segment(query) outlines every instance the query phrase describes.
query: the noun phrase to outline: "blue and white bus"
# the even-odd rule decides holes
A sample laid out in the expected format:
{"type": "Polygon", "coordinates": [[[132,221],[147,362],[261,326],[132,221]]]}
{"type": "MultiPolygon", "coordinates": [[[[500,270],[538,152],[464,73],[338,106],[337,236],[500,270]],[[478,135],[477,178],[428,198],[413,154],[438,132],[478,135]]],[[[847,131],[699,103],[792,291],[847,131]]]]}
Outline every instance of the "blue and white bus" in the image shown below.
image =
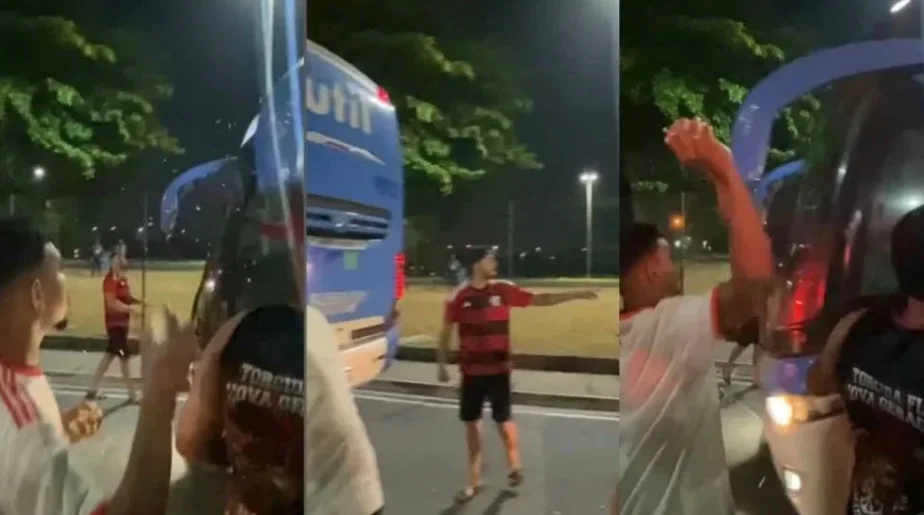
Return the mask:
{"type": "Polygon", "coordinates": [[[285,238],[274,238],[267,227],[292,225],[288,209],[305,211],[305,225],[293,224],[306,232],[306,301],[327,316],[338,335],[351,383],[356,387],[376,377],[394,359],[399,339],[397,324],[398,303],[404,292],[403,219],[404,188],[399,129],[396,114],[386,91],[352,65],[309,40],[304,61],[273,85],[273,94],[245,132],[239,155],[202,164],[183,173],[167,188],[161,205],[163,230],[174,237],[188,237],[190,233],[215,238],[193,308],[193,317],[202,334],[211,334],[218,324],[239,309],[239,300],[251,284],[281,284],[286,266],[281,260],[270,275],[248,267],[286,245],[285,238]],[[301,154],[304,158],[304,187],[289,188],[286,195],[278,190],[301,154]],[[294,192],[305,195],[302,207],[290,196],[294,192]],[[299,98],[293,99],[291,91],[300,89],[299,98]],[[305,132],[302,140],[294,132],[305,132]],[[301,85],[292,79],[303,77],[301,85]],[[288,194],[288,202],[279,200],[288,194]]]}

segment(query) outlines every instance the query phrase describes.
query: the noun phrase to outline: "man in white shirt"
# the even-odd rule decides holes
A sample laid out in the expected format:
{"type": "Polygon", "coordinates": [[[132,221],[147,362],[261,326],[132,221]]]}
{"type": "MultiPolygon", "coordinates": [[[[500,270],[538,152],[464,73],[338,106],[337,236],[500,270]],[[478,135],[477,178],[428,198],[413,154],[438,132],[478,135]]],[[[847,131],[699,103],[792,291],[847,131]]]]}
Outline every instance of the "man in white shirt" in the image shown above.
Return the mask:
{"type": "Polygon", "coordinates": [[[169,317],[167,342],[151,351],[134,441],[124,476],[114,495],[108,497],[96,490],[91,481],[76,471],[67,447],[73,441],[92,433],[98,428],[102,413],[90,403],[64,414],[60,412],[49,384],[40,367],[40,347],[46,332],[65,327],[68,305],[60,252],[31,224],[26,220],[0,219],[0,391],[0,513],[9,515],[159,515],[165,512],[168,498],[172,451],[172,423],[177,391],[185,382],[186,371],[195,351],[195,341],[190,328],[181,329],[174,317],[169,317]]]}
{"type": "Polygon", "coordinates": [[[681,297],[677,271],[671,259],[671,246],[654,225],[635,223],[620,233],[620,289],[625,308],[620,318],[620,342],[621,412],[617,484],[612,512],[624,515],[734,515],[734,509],[724,453],[712,350],[755,316],[764,304],[772,272],[769,244],[750,194],[736,170],[729,150],[717,140],[708,126],[701,121],[679,120],[667,131],[665,141],[683,165],[701,170],[716,187],[720,211],[728,226],[733,279],[719,285],[706,295],[681,297]]]}

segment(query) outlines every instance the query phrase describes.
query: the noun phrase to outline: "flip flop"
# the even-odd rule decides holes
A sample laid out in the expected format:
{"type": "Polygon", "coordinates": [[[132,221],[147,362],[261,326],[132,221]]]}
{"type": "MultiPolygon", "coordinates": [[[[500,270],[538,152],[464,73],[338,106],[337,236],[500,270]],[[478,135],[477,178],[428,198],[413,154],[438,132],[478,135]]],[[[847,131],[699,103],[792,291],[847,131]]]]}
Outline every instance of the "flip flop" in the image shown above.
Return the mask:
{"type": "Polygon", "coordinates": [[[522,469],[514,469],[509,472],[508,477],[508,484],[511,488],[519,486],[524,480],[524,475],[522,469]]]}
{"type": "Polygon", "coordinates": [[[463,504],[468,502],[477,495],[484,486],[479,484],[475,487],[468,485],[462,488],[456,493],[455,498],[455,502],[458,504],[463,504]]]}

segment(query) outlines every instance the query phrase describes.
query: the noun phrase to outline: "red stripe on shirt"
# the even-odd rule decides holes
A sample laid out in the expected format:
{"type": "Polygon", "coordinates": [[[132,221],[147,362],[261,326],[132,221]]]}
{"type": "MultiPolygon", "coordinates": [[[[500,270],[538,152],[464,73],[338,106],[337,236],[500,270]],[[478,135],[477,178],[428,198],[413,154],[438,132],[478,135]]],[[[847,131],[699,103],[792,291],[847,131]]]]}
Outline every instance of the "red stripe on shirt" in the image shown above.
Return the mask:
{"type": "Polygon", "coordinates": [[[17,383],[15,373],[11,370],[3,367],[0,371],[0,399],[6,407],[18,429],[38,421],[38,411],[34,402],[24,388],[17,383]]]}

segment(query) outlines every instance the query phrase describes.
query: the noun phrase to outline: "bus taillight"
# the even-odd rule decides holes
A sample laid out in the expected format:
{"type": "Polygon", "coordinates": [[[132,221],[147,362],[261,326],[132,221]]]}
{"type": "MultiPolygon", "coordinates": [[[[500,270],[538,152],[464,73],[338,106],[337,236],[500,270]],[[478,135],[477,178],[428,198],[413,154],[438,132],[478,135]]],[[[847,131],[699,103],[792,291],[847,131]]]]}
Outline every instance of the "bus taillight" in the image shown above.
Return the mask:
{"type": "Polygon", "coordinates": [[[395,299],[400,300],[404,296],[406,288],[405,265],[405,257],[403,253],[398,253],[395,257],[396,274],[395,277],[395,299]]]}
{"type": "Polygon", "coordinates": [[[381,87],[378,87],[377,92],[377,96],[379,100],[387,104],[391,105],[390,96],[387,90],[381,87]]]}

